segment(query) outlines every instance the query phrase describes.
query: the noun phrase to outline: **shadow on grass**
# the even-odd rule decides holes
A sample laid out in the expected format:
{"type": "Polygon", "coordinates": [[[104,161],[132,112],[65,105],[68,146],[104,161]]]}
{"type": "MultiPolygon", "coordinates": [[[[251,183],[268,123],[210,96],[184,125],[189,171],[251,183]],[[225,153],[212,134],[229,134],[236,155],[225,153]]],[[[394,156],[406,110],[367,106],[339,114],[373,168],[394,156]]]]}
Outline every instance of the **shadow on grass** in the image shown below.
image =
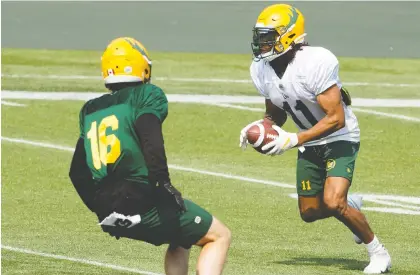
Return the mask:
{"type": "Polygon", "coordinates": [[[272,262],[272,263],[293,266],[293,265],[308,266],[332,266],[340,268],[346,270],[358,270],[362,271],[369,261],[361,261],[353,259],[333,258],[312,257],[308,257],[300,258],[295,257],[285,260],[272,262]]]}

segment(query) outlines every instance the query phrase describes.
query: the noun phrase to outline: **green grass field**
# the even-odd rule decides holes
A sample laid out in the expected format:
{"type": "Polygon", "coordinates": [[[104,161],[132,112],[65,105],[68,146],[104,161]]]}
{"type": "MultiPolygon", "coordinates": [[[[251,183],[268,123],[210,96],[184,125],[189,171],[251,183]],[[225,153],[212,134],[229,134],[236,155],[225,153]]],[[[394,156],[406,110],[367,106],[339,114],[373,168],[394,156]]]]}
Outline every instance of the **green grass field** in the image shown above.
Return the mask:
{"type": "MultiPolygon", "coordinates": [[[[94,216],[83,204],[67,177],[72,151],[78,136],[78,113],[84,101],[79,100],[37,100],[4,98],[5,90],[46,91],[106,92],[100,79],[41,78],[48,75],[73,76],[100,76],[100,52],[54,51],[2,49],[2,100],[25,105],[21,107],[2,105],[2,265],[2,274],[162,274],[165,248],[125,239],[116,240],[101,232],[94,216]]],[[[341,224],[332,218],[307,225],[300,220],[296,200],[290,197],[294,192],[296,150],[277,157],[269,157],[258,154],[249,147],[245,152],[238,148],[239,130],[250,121],[258,120],[260,113],[199,103],[172,103],[164,126],[165,142],[172,181],[186,196],[207,209],[231,228],[234,238],[224,274],[265,275],[361,274],[369,259],[364,247],[353,242],[351,233],[341,224]],[[281,183],[276,186],[270,182],[281,183]]],[[[377,235],[386,245],[393,257],[393,274],[420,275],[420,183],[419,179],[420,169],[419,122],[356,111],[362,132],[361,150],[357,162],[352,192],[366,194],[365,213],[377,235]]],[[[354,98],[420,99],[420,60],[390,60],[341,58],[341,79],[345,82],[366,82],[370,85],[349,87],[354,98]],[[409,87],[380,87],[374,83],[413,84],[409,87]]],[[[160,78],[227,79],[248,80],[249,55],[151,53],[154,60],[153,75],[160,78]]],[[[167,94],[184,94],[186,99],[195,94],[240,95],[257,95],[251,83],[205,82],[157,80],[153,83],[163,87],[167,94]]],[[[420,108],[370,107],[369,109],[392,115],[403,115],[420,119],[420,108]]],[[[193,248],[191,258],[191,274],[194,274],[195,260],[200,250],[193,248]]],[[[295,128],[289,120],[285,127],[292,132],[295,128]]],[[[254,103],[241,105],[261,108],[262,104],[254,103]]]]}

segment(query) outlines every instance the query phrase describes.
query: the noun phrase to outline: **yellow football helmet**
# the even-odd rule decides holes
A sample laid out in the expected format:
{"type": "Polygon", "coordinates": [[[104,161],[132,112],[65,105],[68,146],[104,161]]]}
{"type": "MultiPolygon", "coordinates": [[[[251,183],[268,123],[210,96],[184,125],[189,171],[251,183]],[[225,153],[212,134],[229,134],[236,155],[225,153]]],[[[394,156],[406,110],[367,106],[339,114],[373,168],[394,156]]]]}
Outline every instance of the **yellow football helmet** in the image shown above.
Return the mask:
{"type": "Polygon", "coordinates": [[[146,49],[139,41],[129,37],[123,37],[112,40],[105,50],[101,58],[102,68],[102,76],[106,84],[122,83],[127,82],[136,82],[140,81],[146,83],[150,81],[151,77],[151,70],[152,62],[146,49]]]}
{"type": "Polygon", "coordinates": [[[292,48],[293,44],[304,42],[304,36],[306,35],[304,25],[304,17],[300,11],[294,7],[286,4],[276,4],[267,7],[261,12],[253,29],[253,41],[251,44],[254,57],[256,61],[263,59],[267,59],[271,60],[285,53],[292,48]]]}

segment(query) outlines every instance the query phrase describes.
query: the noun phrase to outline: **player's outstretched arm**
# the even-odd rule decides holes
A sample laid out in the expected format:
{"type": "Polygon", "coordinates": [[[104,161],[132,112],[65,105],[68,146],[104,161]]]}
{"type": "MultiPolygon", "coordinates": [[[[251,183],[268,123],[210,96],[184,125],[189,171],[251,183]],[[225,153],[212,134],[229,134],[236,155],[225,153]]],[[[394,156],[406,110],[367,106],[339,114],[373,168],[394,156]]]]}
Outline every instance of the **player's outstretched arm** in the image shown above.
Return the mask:
{"type": "Polygon", "coordinates": [[[327,136],[332,133],[344,127],[345,125],[345,115],[344,110],[342,105],[341,94],[340,88],[336,85],[333,85],[325,91],[317,96],[317,101],[325,113],[327,115],[323,118],[315,125],[311,128],[298,134],[298,145],[301,145],[307,142],[327,136]]]}
{"type": "Polygon", "coordinates": [[[96,188],[92,181],[92,175],[86,161],[86,154],[84,146],[84,142],[83,138],[79,138],[77,143],[70,167],[69,176],[73,185],[84,203],[92,212],[94,212],[93,201],[94,195],[96,188]]]}

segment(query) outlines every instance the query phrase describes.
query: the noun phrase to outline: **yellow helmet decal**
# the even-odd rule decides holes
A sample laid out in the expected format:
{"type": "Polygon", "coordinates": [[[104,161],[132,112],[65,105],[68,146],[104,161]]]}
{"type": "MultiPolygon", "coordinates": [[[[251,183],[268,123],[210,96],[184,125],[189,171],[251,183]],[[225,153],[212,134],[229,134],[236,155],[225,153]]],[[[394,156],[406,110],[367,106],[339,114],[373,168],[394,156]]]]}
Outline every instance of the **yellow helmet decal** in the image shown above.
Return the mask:
{"type": "Polygon", "coordinates": [[[296,10],[296,8],[292,7],[290,7],[290,9],[292,13],[293,14],[288,14],[290,19],[290,22],[288,26],[285,27],[288,28],[289,28],[296,23],[297,20],[299,15],[298,14],[296,10]]]}
{"type": "Polygon", "coordinates": [[[135,42],[137,41],[133,41],[128,38],[125,38],[125,42],[126,41],[135,49],[140,52],[140,53],[146,60],[150,65],[152,63],[146,52],[135,42]]]}
{"type": "Polygon", "coordinates": [[[280,30],[279,35],[282,36],[293,26],[294,26],[297,20],[299,15],[294,7],[291,7],[290,10],[292,13],[293,14],[288,13],[290,20],[289,24],[280,30]]]}
{"type": "Polygon", "coordinates": [[[290,7],[291,14],[289,13],[288,12],[289,19],[290,17],[289,24],[283,27],[280,27],[280,30],[279,28],[278,32],[280,36],[280,37],[284,35],[289,29],[290,28],[295,24],[297,20],[299,15],[294,7],[290,7]]]}

